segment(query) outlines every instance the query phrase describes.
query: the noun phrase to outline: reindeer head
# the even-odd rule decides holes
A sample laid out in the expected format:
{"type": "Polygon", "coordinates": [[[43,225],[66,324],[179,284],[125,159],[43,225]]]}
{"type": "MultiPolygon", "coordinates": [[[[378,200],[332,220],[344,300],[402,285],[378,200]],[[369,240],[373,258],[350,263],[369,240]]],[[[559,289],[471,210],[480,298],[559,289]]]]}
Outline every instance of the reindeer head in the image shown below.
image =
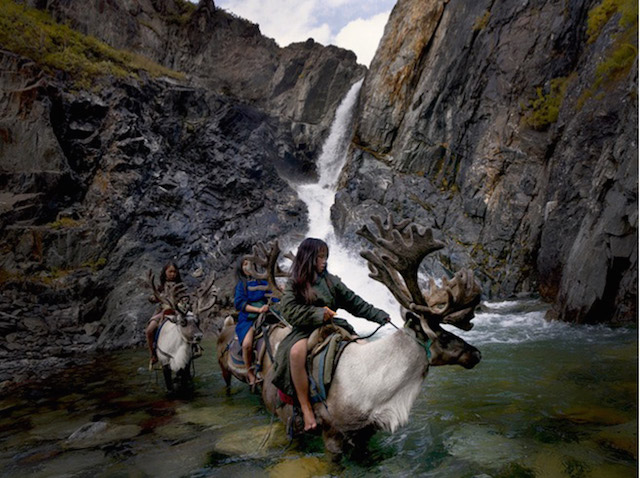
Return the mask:
{"type": "Polygon", "coordinates": [[[442,328],[441,323],[448,323],[466,331],[472,328],[471,320],[474,316],[474,311],[480,300],[480,288],[470,270],[461,270],[450,280],[443,278],[440,286],[431,278],[425,291],[421,291],[418,280],[418,269],[425,256],[444,247],[442,243],[434,239],[432,230],[419,228],[416,224],[404,219],[396,224],[390,214],[385,225],[378,215],[371,218],[377,227],[379,233],[375,234],[365,225],[357,232],[374,246],[374,251],[364,251],[360,254],[367,260],[371,272],[370,277],[385,284],[403,308],[405,324],[413,330],[430,347],[430,365],[458,364],[470,369],[479,362],[481,355],[479,351],[454,334],[442,328]]]}
{"type": "Polygon", "coordinates": [[[184,283],[177,283],[169,282],[165,283],[164,291],[160,291],[156,285],[152,271],[149,271],[148,280],[154,295],[158,301],[166,307],[166,309],[175,319],[172,320],[178,327],[183,340],[189,343],[197,343],[203,338],[203,333],[199,326],[202,315],[214,307],[217,299],[217,289],[214,285],[215,278],[212,276],[199,287],[194,295],[189,294],[184,283]]]}

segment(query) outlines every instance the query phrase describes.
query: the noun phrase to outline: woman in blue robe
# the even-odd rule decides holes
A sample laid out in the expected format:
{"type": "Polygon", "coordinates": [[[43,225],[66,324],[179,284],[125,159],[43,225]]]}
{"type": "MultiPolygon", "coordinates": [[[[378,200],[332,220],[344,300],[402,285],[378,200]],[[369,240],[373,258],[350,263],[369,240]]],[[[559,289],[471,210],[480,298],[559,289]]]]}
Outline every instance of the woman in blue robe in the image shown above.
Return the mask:
{"type": "Polygon", "coordinates": [[[242,344],[242,352],[243,360],[247,368],[247,375],[249,384],[253,386],[256,381],[256,375],[252,365],[254,326],[253,325],[259,314],[265,314],[269,309],[269,299],[267,294],[270,293],[269,287],[267,281],[253,278],[251,274],[249,261],[241,258],[236,269],[236,273],[238,280],[235,290],[235,295],[234,302],[235,308],[239,311],[238,322],[236,326],[236,334],[240,343],[242,344]]]}

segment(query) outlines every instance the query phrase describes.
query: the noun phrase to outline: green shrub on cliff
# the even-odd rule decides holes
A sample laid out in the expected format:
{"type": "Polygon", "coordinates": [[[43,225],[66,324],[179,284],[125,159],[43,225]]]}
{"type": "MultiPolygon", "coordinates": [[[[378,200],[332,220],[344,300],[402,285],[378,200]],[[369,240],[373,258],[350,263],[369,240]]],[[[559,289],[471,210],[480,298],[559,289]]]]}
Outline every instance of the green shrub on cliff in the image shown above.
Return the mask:
{"type": "Polygon", "coordinates": [[[544,93],[542,86],[536,89],[537,99],[530,101],[527,113],[525,115],[525,121],[528,125],[537,130],[543,130],[551,124],[557,121],[559,113],[566,91],[569,78],[563,77],[550,80],[548,92],[544,93]]]}
{"type": "Polygon", "coordinates": [[[620,13],[620,17],[619,24],[622,28],[626,28],[635,22],[637,26],[638,5],[637,0],[603,0],[602,2],[591,9],[588,14],[587,27],[588,43],[592,43],[597,39],[605,25],[614,14],[620,13]]]}
{"type": "Polygon", "coordinates": [[[619,81],[625,78],[637,60],[638,12],[638,4],[636,0],[604,0],[602,3],[591,9],[588,16],[587,29],[589,36],[588,42],[594,42],[598,37],[603,27],[615,13],[619,13],[618,28],[611,35],[611,43],[607,50],[603,59],[596,66],[593,84],[582,92],[576,103],[576,108],[580,110],[588,99],[602,97],[602,92],[596,96],[597,90],[611,88],[619,81]]]}
{"type": "Polygon", "coordinates": [[[65,229],[77,227],[83,224],[79,221],[68,217],[63,217],[49,224],[48,226],[54,229],[65,229]]]}
{"type": "Polygon", "coordinates": [[[137,54],[112,48],[106,44],[92,37],[83,35],[62,24],[57,23],[45,12],[18,4],[10,0],[0,0],[0,46],[5,49],[27,57],[37,62],[46,70],[61,70],[70,74],[74,82],[80,87],[89,87],[93,79],[100,76],[109,75],[117,77],[136,76],[139,71],[146,71],[152,76],[167,76],[180,79],[185,75],[161,66],[137,54]]]}

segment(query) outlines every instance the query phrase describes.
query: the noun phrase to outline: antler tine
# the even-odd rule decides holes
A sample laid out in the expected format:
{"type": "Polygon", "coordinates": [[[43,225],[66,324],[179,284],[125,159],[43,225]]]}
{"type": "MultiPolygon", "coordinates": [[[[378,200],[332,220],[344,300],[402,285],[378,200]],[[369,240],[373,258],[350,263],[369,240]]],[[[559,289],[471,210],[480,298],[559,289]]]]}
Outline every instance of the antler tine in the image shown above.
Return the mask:
{"type": "Polygon", "coordinates": [[[403,307],[410,309],[413,302],[410,294],[394,269],[388,266],[380,256],[374,252],[370,251],[362,251],[360,255],[368,261],[368,266],[371,272],[368,276],[386,285],[389,290],[403,307]]]}
{"type": "Polygon", "coordinates": [[[446,285],[451,291],[454,303],[460,306],[474,306],[478,304],[480,299],[481,289],[478,283],[476,282],[472,271],[468,269],[462,269],[455,274],[454,278],[446,282],[446,285]]]}
{"type": "Polygon", "coordinates": [[[274,240],[267,244],[266,246],[261,242],[256,243],[253,247],[253,254],[244,257],[249,261],[252,276],[256,278],[266,280],[273,294],[280,295],[282,291],[276,281],[276,277],[282,277],[287,275],[278,265],[278,259],[280,252],[278,241],[274,240]]]}
{"type": "Polygon", "coordinates": [[[475,279],[471,270],[464,269],[457,272],[453,278],[449,280],[443,277],[441,287],[436,286],[435,281],[431,278],[429,287],[425,294],[425,298],[428,304],[427,306],[415,306],[414,310],[432,315],[440,318],[442,322],[450,324],[464,330],[469,330],[474,325],[469,322],[473,317],[473,311],[480,301],[481,289],[475,279]]]}
{"type": "Polygon", "coordinates": [[[268,275],[267,268],[268,263],[266,249],[262,242],[257,242],[252,248],[252,254],[248,254],[244,256],[244,260],[248,261],[252,276],[259,279],[267,279],[268,275]]]}
{"type": "MultiPolygon", "coordinates": [[[[373,234],[365,224],[357,233],[373,244],[377,249],[375,256],[378,261],[373,263],[379,271],[382,266],[386,269],[386,273],[378,274],[373,278],[390,287],[403,289],[401,295],[405,298],[409,297],[410,302],[408,307],[401,301],[402,305],[408,308],[412,308],[416,305],[421,306],[428,306],[418,284],[418,269],[424,257],[429,254],[444,247],[440,241],[435,240],[431,229],[422,230],[414,223],[407,219],[395,223],[391,214],[389,214],[385,225],[379,216],[372,216],[371,218],[378,228],[378,234],[373,234]],[[404,288],[399,282],[397,275],[393,271],[397,272],[404,281],[404,288]]],[[[392,289],[393,294],[400,302],[400,299],[392,289]]]]}
{"type": "Polygon", "coordinates": [[[218,293],[218,289],[214,285],[215,279],[215,275],[211,274],[210,278],[206,281],[203,282],[196,292],[196,314],[199,315],[209,310],[216,304],[218,293]]]}
{"type": "Polygon", "coordinates": [[[170,309],[175,309],[175,302],[172,295],[166,294],[166,291],[161,292],[156,285],[155,281],[155,277],[152,271],[153,270],[149,270],[148,275],[148,282],[152,289],[154,297],[159,301],[157,302],[167,305],[170,309]]]}
{"type": "Polygon", "coordinates": [[[165,285],[165,295],[167,296],[168,302],[172,309],[177,310],[177,306],[182,299],[186,297],[190,298],[187,289],[186,285],[184,283],[166,282],[165,285]]]}
{"type": "Polygon", "coordinates": [[[152,271],[149,269],[148,279],[154,296],[158,301],[158,302],[167,306],[170,308],[175,310],[179,300],[187,295],[187,286],[182,283],[166,282],[164,286],[164,290],[161,292],[156,284],[155,277],[152,271]]]}

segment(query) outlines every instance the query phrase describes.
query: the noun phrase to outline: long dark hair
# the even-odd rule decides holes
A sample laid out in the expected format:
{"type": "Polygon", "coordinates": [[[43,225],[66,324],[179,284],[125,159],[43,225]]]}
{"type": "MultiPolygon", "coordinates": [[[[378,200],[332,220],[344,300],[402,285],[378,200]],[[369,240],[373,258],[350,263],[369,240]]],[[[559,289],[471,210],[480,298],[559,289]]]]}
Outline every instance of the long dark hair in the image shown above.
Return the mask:
{"type": "Polygon", "coordinates": [[[243,266],[244,261],[246,260],[244,256],[240,256],[240,257],[237,262],[236,267],[235,274],[238,281],[238,282],[242,282],[244,291],[246,292],[247,290],[247,282],[250,278],[244,273],[243,266]]]}
{"type": "Polygon", "coordinates": [[[175,268],[176,272],[176,276],[174,282],[178,283],[182,282],[182,280],[178,266],[173,262],[169,261],[163,268],[160,275],[160,286],[163,290],[167,280],[166,273],[167,269],[172,266],[175,268]]]}
{"type": "Polygon", "coordinates": [[[307,238],[299,245],[292,269],[293,290],[297,299],[307,304],[311,304],[315,299],[315,295],[312,289],[312,286],[317,278],[316,261],[318,256],[321,251],[327,251],[327,257],[329,251],[326,243],[320,239],[312,238],[307,238]]]}

